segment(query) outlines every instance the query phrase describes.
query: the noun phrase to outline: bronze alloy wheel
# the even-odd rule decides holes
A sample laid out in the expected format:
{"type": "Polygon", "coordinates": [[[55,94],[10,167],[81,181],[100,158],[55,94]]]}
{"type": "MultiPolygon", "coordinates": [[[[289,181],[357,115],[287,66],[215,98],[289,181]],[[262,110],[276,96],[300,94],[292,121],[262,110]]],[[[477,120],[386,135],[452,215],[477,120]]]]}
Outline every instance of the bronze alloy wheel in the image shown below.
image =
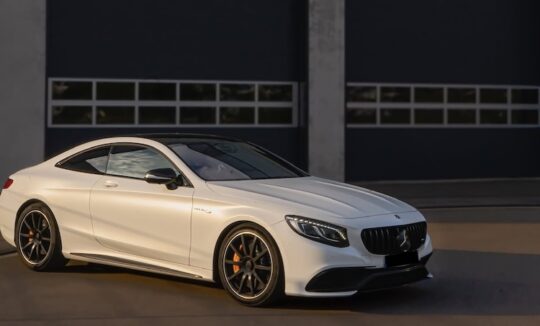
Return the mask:
{"type": "Polygon", "coordinates": [[[235,228],[229,232],[221,246],[219,264],[220,278],[223,285],[234,298],[247,305],[255,306],[268,305],[280,297],[283,291],[282,273],[281,262],[277,248],[272,238],[260,227],[250,224],[245,224],[235,228]]]}
{"type": "Polygon", "coordinates": [[[46,215],[42,212],[38,210],[32,210],[22,217],[22,221],[19,226],[18,241],[22,258],[29,264],[34,265],[38,265],[42,263],[50,256],[52,251],[51,240],[51,230],[50,223],[46,215]]]}
{"type": "Polygon", "coordinates": [[[49,208],[43,203],[37,202],[27,206],[21,213],[17,221],[16,228],[15,240],[18,252],[24,264],[30,268],[38,271],[53,270],[64,266],[67,261],[63,256],[61,250],[61,243],[60,234],[54,216],[49,208]]]}

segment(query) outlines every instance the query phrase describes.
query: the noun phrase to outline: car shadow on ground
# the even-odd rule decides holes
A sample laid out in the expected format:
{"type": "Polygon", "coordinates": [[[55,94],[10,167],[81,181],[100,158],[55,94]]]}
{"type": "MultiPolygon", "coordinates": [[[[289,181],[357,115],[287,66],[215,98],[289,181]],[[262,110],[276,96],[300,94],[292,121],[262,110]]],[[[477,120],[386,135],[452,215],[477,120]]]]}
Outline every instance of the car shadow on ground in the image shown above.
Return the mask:
{"type": "Polygon", "coordinates": [[[423,315],[451,314],[458,315],[540,315],[540,255],[509,254],[439,250],[427,267],[435,274],[434,279],[424,281],[392,289],[362,293],[346,298],[326,299],[290,298],[280,306],[287,309],[326,310],[341,310],[374,314],[423,315]]]}
{"type": "MultiPolygon", "coordinates": [[[[444,250],[438,250],[428,265],[429,270],[435,275],[434,279],[424,281],[396,288],[372,292],[360,293],[354,296],[345,298],[300,298],[290,297],[271,307],[265,309],[280,311],[342,311],[364,313],[394,315],[507,315],[540,315],[540,255],[509,254],[444,250]]],[[[218,300],[226,300],[226,295],[217,284],[200,281],[155,274],[102,265],[75,263],[57,273],[126,274],[166,282],[178,289],[180,295],[186,295],[185,291],[197,291],[199,286],[209,289],[215,289],[221,293],[212,293],[212,298],[218,300]],[[196,287],[187,287],[182,285],[196,285],[196,287]]],[[[237,304],[227,300],[224,304],[237,304]]]]}

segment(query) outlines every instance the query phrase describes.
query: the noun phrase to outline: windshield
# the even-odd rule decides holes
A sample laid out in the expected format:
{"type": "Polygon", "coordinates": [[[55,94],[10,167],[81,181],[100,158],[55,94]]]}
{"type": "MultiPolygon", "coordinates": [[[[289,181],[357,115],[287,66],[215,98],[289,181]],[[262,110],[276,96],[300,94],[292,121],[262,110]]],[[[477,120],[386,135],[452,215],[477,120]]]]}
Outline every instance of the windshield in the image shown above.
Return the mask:
{"type": "Polygon", "coordinates": [[[268,152],[259,147],[254,146],[247,143],[217,139],[207,140],[209,139],[199,140],[194,139],[180,143],[167,144],[198,176],[205,180],[211,181],[246,180],[256,179],[289,178],[308,176],[307,174],[291,164],[268,152]]]}

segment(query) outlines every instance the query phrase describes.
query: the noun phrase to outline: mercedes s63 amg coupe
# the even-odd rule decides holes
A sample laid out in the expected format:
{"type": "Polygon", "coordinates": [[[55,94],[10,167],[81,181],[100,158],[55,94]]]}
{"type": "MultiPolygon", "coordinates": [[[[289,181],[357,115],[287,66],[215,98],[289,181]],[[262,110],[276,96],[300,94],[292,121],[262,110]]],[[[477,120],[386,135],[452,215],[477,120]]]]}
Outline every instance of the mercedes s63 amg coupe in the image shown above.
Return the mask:
{"type": "Polygon", "coordinates": [[[415,208],[389,196],[351,185],[311,176],[280,157],[254,144],[227,137],[191,134],[155,134],[101,139],[80,145],[37,165],[16,172],[7,179],[0,195],[0,229],[5,240],[15,247],[23,263],[35,271],[55,270],[64,266],[68,260],[78,260],[219,283],[237,300],[251,306],[268,305],[283,296],[331,297],[350,296],[357,292],[397,286],[431,277],[425,266],[433,250],[425,219],[415,208]]]}

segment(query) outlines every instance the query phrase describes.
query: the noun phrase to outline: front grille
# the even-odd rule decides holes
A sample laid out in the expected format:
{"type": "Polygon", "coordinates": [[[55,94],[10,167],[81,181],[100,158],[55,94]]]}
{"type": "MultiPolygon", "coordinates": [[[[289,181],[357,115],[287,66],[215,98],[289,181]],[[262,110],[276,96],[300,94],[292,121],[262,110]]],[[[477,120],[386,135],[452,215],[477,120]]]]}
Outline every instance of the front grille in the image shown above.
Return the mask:
{"type": "Polygon", "coordinates": [[[365,229],[361,232],[361,237],[365,247],[371,253],[379,255],[393,255],[403,252],[416,250],[425,242],[427,230],[427,226],[426,221],[412,224],[396,226],[365,229]],[[403,236],[406,235],[406,240],[403,236]]]}

